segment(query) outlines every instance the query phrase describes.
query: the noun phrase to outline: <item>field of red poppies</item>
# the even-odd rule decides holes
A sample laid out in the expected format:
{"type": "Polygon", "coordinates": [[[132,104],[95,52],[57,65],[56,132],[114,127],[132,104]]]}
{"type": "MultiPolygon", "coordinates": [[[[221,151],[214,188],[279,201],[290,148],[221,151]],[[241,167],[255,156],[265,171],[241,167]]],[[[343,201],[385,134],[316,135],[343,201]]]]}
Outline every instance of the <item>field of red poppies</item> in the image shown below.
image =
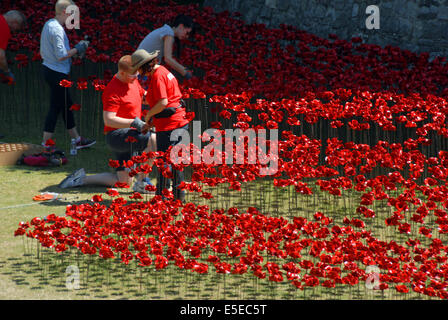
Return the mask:
{"type": "MultiPolygon", "coordinates": [[[[264,166],[261,162],[216,166],[207,164],[175,165],[187,171],[189,179],[182,187],[190,194],[186,205],[171,199],[172,195],[167,189],[165,196],[148,199],[137,193],[129,193],[126,185],[118,185],[84,203],[68,205],[65,216],[49,215],[46,220],[38,217],[20,224],[13,235],[35,239],[43,247],[60,254],[71,250],[88,259],[114,260],[143,269],[179,269],[201,275],[217,273],[229,278],[247,274],[259,280],[258,286],[288,283],[297,291],[323,287],[327,290],[348,290],[344,297],[353,298],[352,289],[402,292],[401,298],[448,298],[448,200],[447,178],[448,174],[448,68],[445,57],[430,61],[428,54],[366,44],[359,38],[344,40],[330,34],[326,40],[285,24],[274,30],[258,24],[246,24],[236,14],[220,13],[194,5],[179,5],[171,1],[78,1],[81,12],[81,30],[68,32],[72,44],[89,34],[94,38],[84,61],[75,61],[72,82],[68,83],[81,99],[73,109],[97,115],[86,125],[94,133],[101,132],[99,95],[114,71],[113,65],[124,54],[132,53],[145,35],[180,13],[192,14],[199,27],[193,38],[183,44],[180,60],[194,70],[195,77],[181,84],[190,109],[188,116],[202,122],[202,128],[254,130],[279,129],[279,141],[268,140],[268,146],[278,145],[278,171],[272,175],[262,174],[264,166]]],[[[16,6],[32,18],[30,33],[22,34],[10,45],[17,70],[27,75],[22,94],[34,92],[40,29],[53,12],[44,1],[2,1],[0,12],[16,6]]],[[[153,154],[143,154],[127,164],[134,173],[159,169],[170,175],[165,165],[171,161],[168,153],[156,160],[154,169],[144,164],[153,154]]]]}

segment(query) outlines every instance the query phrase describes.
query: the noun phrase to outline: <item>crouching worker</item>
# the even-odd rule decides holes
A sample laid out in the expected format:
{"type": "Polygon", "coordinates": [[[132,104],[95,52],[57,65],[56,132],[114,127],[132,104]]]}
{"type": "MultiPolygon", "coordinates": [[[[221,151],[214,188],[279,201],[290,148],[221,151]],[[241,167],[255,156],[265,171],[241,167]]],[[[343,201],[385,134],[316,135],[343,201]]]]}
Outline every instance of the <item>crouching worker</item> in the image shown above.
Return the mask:
{"type": "MultiPolygon", "coordinates": [[[[140,85],[137,79],[139,73],[132,70],[132,63],[131,56],[127,55],[121,58],[118,63],[118,72],[109,83],[105,89],[102,96],[103,108],[104,132],[106,136],[106,142],[108,146],[115,155],[114,160],[119,161],[120,165],[125,161],[130,160],[135,153],[142,152],[156,152],[155,134],[150,131],[148,126],[145,122],[141,120],[142,102],[146,93],[140,85]]],[[[103,173],[87,176],[84,169],[79,169],[70,175],[60,183],[59,188],[67,188],[88,185],[99,185],[113,187],[118,182],[132,186],[132,178],[129,174],[129,169],[121,166],[116,169],[116,173],[103,173]]],[[[150,193],[144,188],[151,182],[144,178],[144,174],[137,174],[137,180],[133,186],[134,191],[142,193],[150,193]]],[[[154,160],[150,159],[148,164],[152,166],[154,160]]]]}

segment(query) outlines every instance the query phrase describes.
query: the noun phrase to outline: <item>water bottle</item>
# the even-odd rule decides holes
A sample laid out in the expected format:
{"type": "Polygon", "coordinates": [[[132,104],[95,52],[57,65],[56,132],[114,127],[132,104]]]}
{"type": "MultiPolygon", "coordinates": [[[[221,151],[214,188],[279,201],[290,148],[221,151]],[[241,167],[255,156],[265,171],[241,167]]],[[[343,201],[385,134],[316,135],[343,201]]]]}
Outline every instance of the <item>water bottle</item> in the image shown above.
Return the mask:
{"type": "Polygon", "coordinates": [[[72,140],[71,138],[71,143],[70,154],[73,156],[77,154],[76,141],[76,140],[74,137],[72,140]]]}

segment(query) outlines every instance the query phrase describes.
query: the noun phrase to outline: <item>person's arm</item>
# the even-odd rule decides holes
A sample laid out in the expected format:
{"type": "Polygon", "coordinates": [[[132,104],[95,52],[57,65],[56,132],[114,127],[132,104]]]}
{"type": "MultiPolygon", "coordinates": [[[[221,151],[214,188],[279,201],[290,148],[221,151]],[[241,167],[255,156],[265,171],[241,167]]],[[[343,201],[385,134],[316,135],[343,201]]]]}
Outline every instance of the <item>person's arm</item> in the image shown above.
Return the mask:
{"type": "Polygon", "coordinates": [[[7,83],[11,85],[15,83],[15,77],[14,75],[9,68],[7,61],[6,54],[4,49],[0,49],[0,81],[3,83],[7,83]]]}
{"type": "Polygon", "coordinates": [[[183,76],[187,75],[188,70],[183,66],[176,61],[173,57],[173,51],[174,37],[172,36],[166,36],[163,38],[164,42],[164,60],[167,64],[168,65],[178,72],[183,76]]]}
{"type": "Polygon", "coordinates": [[[76,48],[71,49],[67,51],[67,49],[65,46],[64,35],[58,31],[54,31],[52,35],[52,41],[55,52],[56,58],[57,56],[58,61],[64,61],[73,57],[78,52],[76,48]]]}
{"type": "Polygon", "coordinates": [[[5,50],[1,49],[0,50],[0,71],[4,71],[2,72],[6,73],[10,70],[9,69],[7,61],[6,54],[5,50]]]}
{"type": "Polygon", "coordinates": [[[73,56],[77,54],[77,52],[78,52],[76,48],[74,48],[68,51],[66,56],[58,59],[59,61],[63,61],[73,57],[73,56]]]}
{"type": "Polygon", "coordinates": [[[129,119],[118,117],[115,112],[107,111],[103,111],[103,119],[106,126],[118,129],[123,128],[127,128],[131,127],[132,122],[133,124],[134,119],[129,119]]]}
{"type": "Polygon", "coordinates": [[[142,88],[143,95],[142,96],[142,104],[144,105],[148,105],[146,98],[147,95],[147,91],[142,88]]]}
{"type": "Polygon", "coordinates": [[[146,102],[146,97],[147,93],[145,90],[145,92],[142,99],[142,104],[144,105],[148,105],[147,100],[146,102]]]}
{"type": "Polygon", "coordinates": [[[138,132],[142,132],[147,126],[147,124],[139,118],[131,119],[124,118],[116,116],[116,112],[107,111],[103,111],[103,119],[106,126],[111,127],[116,129],[125,128],[135,128],[138,132]]]}
{"type": "Polygon", "coordinates": [[[168,104],[168,99],[166,98],[164,98],[159,100],[158,101],[148,112],[145,117],[145,122],[149,123],[147,122],[151,119],[150,118],[157,114],[161,112],[165,109],[168,104]]]}

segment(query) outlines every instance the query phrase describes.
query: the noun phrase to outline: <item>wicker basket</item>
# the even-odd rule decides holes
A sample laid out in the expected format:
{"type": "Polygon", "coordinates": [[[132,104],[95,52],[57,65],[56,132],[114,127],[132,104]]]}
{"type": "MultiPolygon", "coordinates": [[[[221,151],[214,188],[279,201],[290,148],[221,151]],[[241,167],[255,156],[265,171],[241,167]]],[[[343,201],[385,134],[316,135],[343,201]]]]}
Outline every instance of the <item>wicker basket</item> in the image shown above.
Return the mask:
{"type": "Polygon", "coordinates": [[[0,143],[0,166],[15,165],[20,157],[24,154],[26,155],[30,155],[43,152],[44,149],[43,146],[33,144],[25,143],[0,143]]]}

